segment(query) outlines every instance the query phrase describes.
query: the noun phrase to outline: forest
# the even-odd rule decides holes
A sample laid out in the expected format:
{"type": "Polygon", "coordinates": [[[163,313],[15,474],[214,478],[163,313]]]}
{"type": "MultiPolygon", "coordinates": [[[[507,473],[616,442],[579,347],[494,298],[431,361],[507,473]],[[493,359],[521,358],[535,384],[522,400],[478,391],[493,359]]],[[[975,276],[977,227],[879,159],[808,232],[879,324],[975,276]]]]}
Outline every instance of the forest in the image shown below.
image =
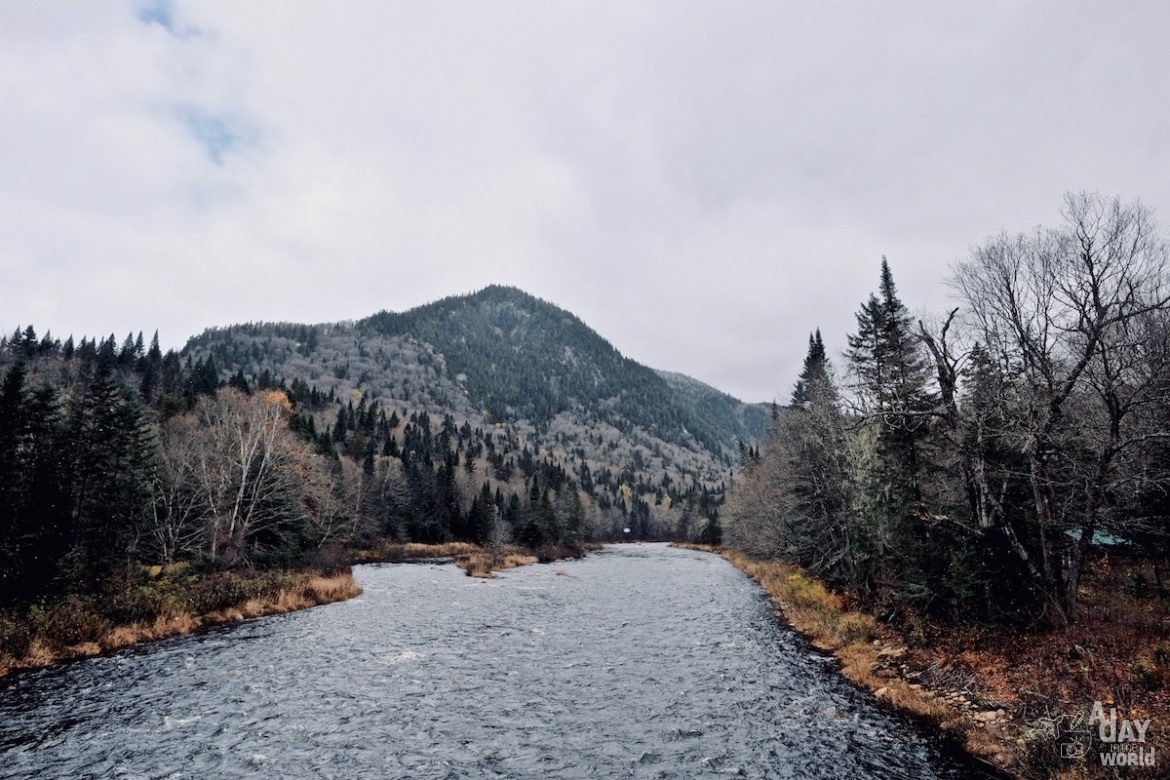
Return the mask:
{"type": "Polygon", "coordinates": [[[768,441],[747,463],[729,496],[723,519],[726,544],[749,553],[796,563],[884,615],[911,611],[942,618],[1060,627],[1079,620],[1086,569],[1106,558],[1138,561],[1126,586],[1139,594],[1162,593],[1170,542],[1170,312],[1166,237],[1150,211],[1138,202],[1080,193],[1066,196],[1060,225],[993,236],[951,267],[947,281],[956,305],[941,318],[915,318],[899,296],[890,264],[882,260],[878,289],[859,306],[840,370],[827,353],[819,329],[810,336],[805,364],[786,407],[773,417],[768,441]]]}
{"type": "MultiPolygon", "coordinates": [[[[488,546],[523,545],[550,558],[580,550],[584,541],[617,537],[643,539],[664,533],[653,517],[681,518],[668,533],[682,535],[713,528],[721,495],[700,484],[648,483],[634,468],[592,468],[583,460],[568,465],[502,424],[485,429],[416,408],[387,408],[357,392],[344,399],[303,381],[219,370],[212,355],[197,357],[159,349],[157,333],[147,345],[142,335],[61,341],[28,326],[0,339],[0,614],[16,615],[5,626],[21,625],[25,612],[71,600],[103,610],[153,586],[161,571],[214,582],[219,575],[343,568],[352,552],[391,543],[469,542],[488,546]]],[[[158,611],[149,603],[123,617],[158,611]]]]}
{"type": "Polygon", "coordinates": [[[672,442],[693,438],[710,451],[718,452],[730,426],[720,425],[711,416],[694,412],[663,389],[664,379],[651,369],[622,356],[611,344],[571,315],[514,288],[491,286],[473,295],[452,297],[402,313],[382,312],[363,321],[360,326],[385,335],[412,335],[438,347],[453,373],[464,377],[464,386],[488,411],[489,419],[508,419],[517,415],[545,422],[584,399],[612,399],[608,405],[599,407],[599,417],[620,427],[639,425],[672,442]]]}
{"type": "MultiPolygon", "coordinates": [[[[388,410],[425,411],[436,424],[449,414],[461,426],[504,435],[553,459],[574,475],[582,468],[630,473],[621,482],[666,487],[696,483],[716,491],[736,461],[738,444],[762,439],[769,419],[766,405],[745,403],[689,377],[654,370],[627,358],[573,314],[515,288],[493,285],[469,295],[452,296],[399,313],[383,312],[360,321],[317,324],[255,322],[208,329],[189,340],[182,354],[199,359],[212,359],[224,375],[241,372],[250,377],[272,375],[303,382],[348,403],[359,398],[388,410]]],[[[678,517],[654,517],[659,536],[678,525],[678,517]]],[[[608,492],[612,503],[621,500],[616,480],[608,492]]],[[[639,497],[656,502],[661,499],[654,488],[639,497]]]]}

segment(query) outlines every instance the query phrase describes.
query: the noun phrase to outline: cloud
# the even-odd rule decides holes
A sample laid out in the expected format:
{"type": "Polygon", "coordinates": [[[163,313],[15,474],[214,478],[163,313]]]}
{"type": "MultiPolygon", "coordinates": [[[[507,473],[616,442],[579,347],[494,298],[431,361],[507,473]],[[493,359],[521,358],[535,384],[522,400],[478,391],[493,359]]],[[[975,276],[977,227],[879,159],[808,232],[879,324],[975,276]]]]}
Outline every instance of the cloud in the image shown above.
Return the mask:
{"type": "Polygon", "coordinates": [[[571,309],[638,361],[690,374],[751,400],[786,396],[813,327],[840,349],[858,303],[875,286],[880,256],[889,256],[905,298],[914,309],[945,306],[944,266],[990,233],[1054,220],[1063,190],[1087,188],[1141,197],[1166,214],[1170,99],[1157,81],[1170,59],[1158,36],[1170,18],[1163,4],[984,3],[970,9],[924,2],[875,5],[740,2],[319,4],[175,2],[37,5],[10,10],[0,34],[0,171],[0,322],[88,334],[159,328],[164,342],[177,346],[204,326],[256,319],[319,321],[360,317],[382,308],[398,309],[495,282],[519,286],[571,309]]]}

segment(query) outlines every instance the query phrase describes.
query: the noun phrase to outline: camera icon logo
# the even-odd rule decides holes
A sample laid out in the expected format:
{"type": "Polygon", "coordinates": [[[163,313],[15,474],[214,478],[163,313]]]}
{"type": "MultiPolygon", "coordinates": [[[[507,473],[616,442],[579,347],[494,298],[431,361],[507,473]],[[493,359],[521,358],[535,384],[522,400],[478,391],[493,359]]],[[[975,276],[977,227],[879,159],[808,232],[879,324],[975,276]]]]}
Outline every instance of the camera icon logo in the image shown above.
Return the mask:
{"type": "Polygon", "coordinates": [[[1086,752],[1086,748],[1084,744],[1075,740],[1074,741],[1064,742],[1060,744],[1060,754],[1062,758],[1069,759],[1078,759],[1083,758],[1086,752]]]}

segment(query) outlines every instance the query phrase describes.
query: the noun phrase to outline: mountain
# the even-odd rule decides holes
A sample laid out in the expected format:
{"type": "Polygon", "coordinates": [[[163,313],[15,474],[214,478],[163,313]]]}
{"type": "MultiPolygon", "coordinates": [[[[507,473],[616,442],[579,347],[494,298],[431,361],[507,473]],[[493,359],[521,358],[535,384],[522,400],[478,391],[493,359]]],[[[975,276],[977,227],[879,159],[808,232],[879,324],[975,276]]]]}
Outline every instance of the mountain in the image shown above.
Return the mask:
{"type": "MultiPolygon", "coordinates": [[[[532,449],[576,476],[584,468],[610,486],[613,500],[622,499],[621,490],[645,495],[657,507],[672,485],[700,485],[704,490],[721,491],[725,474],[738,462],[740,443],[758,442],[767,426],[768,410],[760,404],[746,404],[687,376],[653,370],[627,357],[572,313],[512,287],[491,286],[472,294],[450,297],[403,312],[383,311],[360,321],[328,324],[252,323],[208,330],[188,341],[183,355],[193,361],[212,359],[221,376],[242,375],[253,380],[303,383],[330,397],[337,405],[362,402],[406,415],[422,412],[479,430],[502,431],[517,442],[517,450],[532,449]]],[[[329,426],[331,411],[323,410],[320,423],[329,426]]]]}
{"type": "Polygon", "coordinates": [[[729,432],[734,440],[745,444],[762,441],[766,434],[772,411],[770,404],[761,403],[749,404],[700,381],[683,374],[659,370],[658,374],[687,407],[695,414],[725,433],[729,432]]]}

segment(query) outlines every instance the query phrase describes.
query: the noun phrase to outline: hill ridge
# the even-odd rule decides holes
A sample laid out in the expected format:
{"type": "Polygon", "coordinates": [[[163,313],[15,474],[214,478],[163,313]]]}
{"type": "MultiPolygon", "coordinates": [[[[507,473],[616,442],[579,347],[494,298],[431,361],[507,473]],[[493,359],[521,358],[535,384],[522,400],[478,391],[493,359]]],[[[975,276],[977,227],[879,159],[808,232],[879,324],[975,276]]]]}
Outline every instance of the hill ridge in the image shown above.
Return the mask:
{"type": "MultiPolygon", "coordinates": [[[[608,474],[603,483],[614,504],[632,498],[621,491],[647,490],[643,500],[657,507],[671,486],[696,485],[721,493],[726,474],[738,464],[740,443],[751,444],[761,440],[769,418],[766,406],[745,403],[711,386],[676,372],[661,372],[622,355],[619,349],[570,311],[512,286],[491,285],[473,292],[445,297],[399,312],[384,310],[358,320],[312,325],[296,323],[249,323],[208,329],[188,341],[183,354],[194,361],[211,357],[220,375],[304,383],[340,403],[375,403],[406,416],[417,411],[475,429],[504,431],[523,450],[546,457],[569,473],[608,474]]],[[[319,409],[319,430],[328,430],[335,412],[334,407],[319,409]]]]}

